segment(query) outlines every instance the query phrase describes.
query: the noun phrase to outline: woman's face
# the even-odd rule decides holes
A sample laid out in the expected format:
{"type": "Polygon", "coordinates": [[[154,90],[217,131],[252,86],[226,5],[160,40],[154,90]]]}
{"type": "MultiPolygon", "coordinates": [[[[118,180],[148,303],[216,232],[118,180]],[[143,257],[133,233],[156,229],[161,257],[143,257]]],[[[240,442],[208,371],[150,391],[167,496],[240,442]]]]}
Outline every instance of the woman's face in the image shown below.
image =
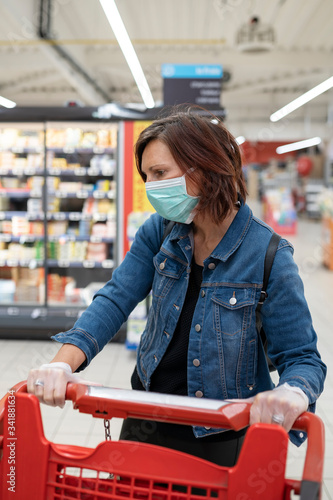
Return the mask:
{"type": "MultiPolygon", "coordinates": [[[[161,141],[157,139],[154,139],[146,146],[142,155],[141,170],[146,176],[146,182],[158,181],[180,177],[184,174],[174,159],[168,147],[161,141]]],[[[187,191],[190,196],[198,196],[198,189],[188,177],[186,177],[186,181],[187,191]]]]}

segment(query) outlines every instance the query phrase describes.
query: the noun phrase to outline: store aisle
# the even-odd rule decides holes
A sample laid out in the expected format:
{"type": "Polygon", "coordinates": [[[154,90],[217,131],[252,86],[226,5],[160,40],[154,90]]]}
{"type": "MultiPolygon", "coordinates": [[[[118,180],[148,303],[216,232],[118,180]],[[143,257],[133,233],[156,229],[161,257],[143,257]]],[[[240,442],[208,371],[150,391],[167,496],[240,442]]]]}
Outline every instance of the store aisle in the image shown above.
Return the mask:
{"type": "MultiPolygon", "coordinates": [[[[333,273],[321,266],[321,223],[300,220],[298,235],[287,237],[295,247],[295,258],[304,282],[306,295],[312,313],[314,325],[319,337],[319,348],[323,358],[329,369],[325,389],[317,405],[318,415],[324,420],[326,428],[326,450],[323,500],[333,500],[333,377],[330,369],[333,365],[333,345],[331,339],[331,332],[333,321],[333,273]]],[[[71,404],[67,403],[64,409],[52,408],[42,405],[42,411],[46,437],[54,442],[94,447],[104,438],[103,420],[95,420],[90,416],[80,414],[72,410],[71,404]]],[[[0,340],[0,362],[1,366],[0,389],[1,397],[15,383],[25,378],[29,369],[50,360],[58,348],[55,343],[47,341],[18,341],[0,340]]],[[[124,388],[130,388],[130,378],[135,362],[135,354],[126,350],[122,344],[108,344],[82,375],[88,380],[94,380],[105,385],[124,388]]],[[[297,449],[292,444],[289,449],[287,475],[291,477],[300,477],[306,446],[297,449]]],[[[113,440],[118,437],[121,421],[116,418],[111,425],[111,433],[113,440]]],[[[254,211],[258,212],[257,206],[253,204],[254,211]]]]}

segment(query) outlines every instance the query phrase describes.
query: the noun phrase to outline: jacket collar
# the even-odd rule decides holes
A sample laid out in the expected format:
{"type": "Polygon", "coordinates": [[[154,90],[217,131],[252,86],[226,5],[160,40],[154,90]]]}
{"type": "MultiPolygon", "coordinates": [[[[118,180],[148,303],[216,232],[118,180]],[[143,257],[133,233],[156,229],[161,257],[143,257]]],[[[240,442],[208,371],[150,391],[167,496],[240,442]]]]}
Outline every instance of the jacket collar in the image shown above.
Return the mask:
{"type": "MultiPolygon", "coordinates": [[[[253,216],[252,211],[248,205],[241,200],[241,205],[235,217],[223,238],[211,254],[211,258],[215,258],[225,262],[237,249],[243,241],[250,227],[253,216]]],[[[173,228],[170,234],[170,240],[180,240],[190,236],[192,229],[192,225],[189,225],[177,223],[173,228]]]]}

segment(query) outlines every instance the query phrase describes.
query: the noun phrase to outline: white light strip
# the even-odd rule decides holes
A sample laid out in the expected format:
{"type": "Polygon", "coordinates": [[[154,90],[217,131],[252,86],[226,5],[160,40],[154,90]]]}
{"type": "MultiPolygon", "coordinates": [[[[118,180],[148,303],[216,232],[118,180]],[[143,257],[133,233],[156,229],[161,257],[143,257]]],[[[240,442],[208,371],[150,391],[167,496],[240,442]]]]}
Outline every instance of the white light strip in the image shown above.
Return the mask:
{"type": "Polygon", "coordinates": [[[244,136],[239,136],[235,139],[238,144],[239,145],[243,144],[246,140],[244,136]]]}
{"type": "Polygon", "coordinates": [[[136,83],[145,105],[148,108],[154,108],[155,103],[148,84],[137,56],[127,32],[114,0],[100,0],[100,3],[109,22],[125,58],[136,83]]]}
{"type": "Polygon", "coordinates": [[[320,84],[308,91],[277,111],[273,113],[270,117],[271,122],[276,122],[308,102],[326,91],[333,87],[333,76],[320,84]]]}
{"type": "Polygon", "coordinates": [[[8,99],[1,96],[0,97],[0,106],[3,106],[7,108],[13,108],[17,105],[16,104],[14,101],[8,99]]]}
{"type": "Polygon", "coordinates": [[[317,145],[321,143],[321,138],[319,137],[315,137],[313,138],[289,144],[284,145],[277,148],[276,151],[279,154],[281,154],[289,152],[306,148],[317,145]]]}

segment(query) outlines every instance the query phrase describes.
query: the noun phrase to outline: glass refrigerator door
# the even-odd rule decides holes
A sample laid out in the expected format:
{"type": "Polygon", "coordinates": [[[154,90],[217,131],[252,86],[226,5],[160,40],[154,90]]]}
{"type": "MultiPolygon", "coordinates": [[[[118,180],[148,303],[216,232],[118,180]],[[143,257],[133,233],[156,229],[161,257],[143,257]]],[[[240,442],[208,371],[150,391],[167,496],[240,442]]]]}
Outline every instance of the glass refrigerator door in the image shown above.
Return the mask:
{"type": "Polygon", "coordinates": [[[44,174],[44,137],[43,124],[0,124],[0,315],[18,314],[18,307],[31,307],[43,305],[45,300],[44,249],[44,221],[43,198],[44,174]]]}
{"type": "Polygon", "coordinates": [[[64,308],[69,317],[72,311],[85,309],[90,303],[95,292],[111,278],[115,258],[116,222],[116,165],[117,125],[110,123],[105,124],[87,123],[53,123],[47,123],[46,142],[47,236],[46,283],[48,308],[55,314],[63,314],[64,308]]]}

